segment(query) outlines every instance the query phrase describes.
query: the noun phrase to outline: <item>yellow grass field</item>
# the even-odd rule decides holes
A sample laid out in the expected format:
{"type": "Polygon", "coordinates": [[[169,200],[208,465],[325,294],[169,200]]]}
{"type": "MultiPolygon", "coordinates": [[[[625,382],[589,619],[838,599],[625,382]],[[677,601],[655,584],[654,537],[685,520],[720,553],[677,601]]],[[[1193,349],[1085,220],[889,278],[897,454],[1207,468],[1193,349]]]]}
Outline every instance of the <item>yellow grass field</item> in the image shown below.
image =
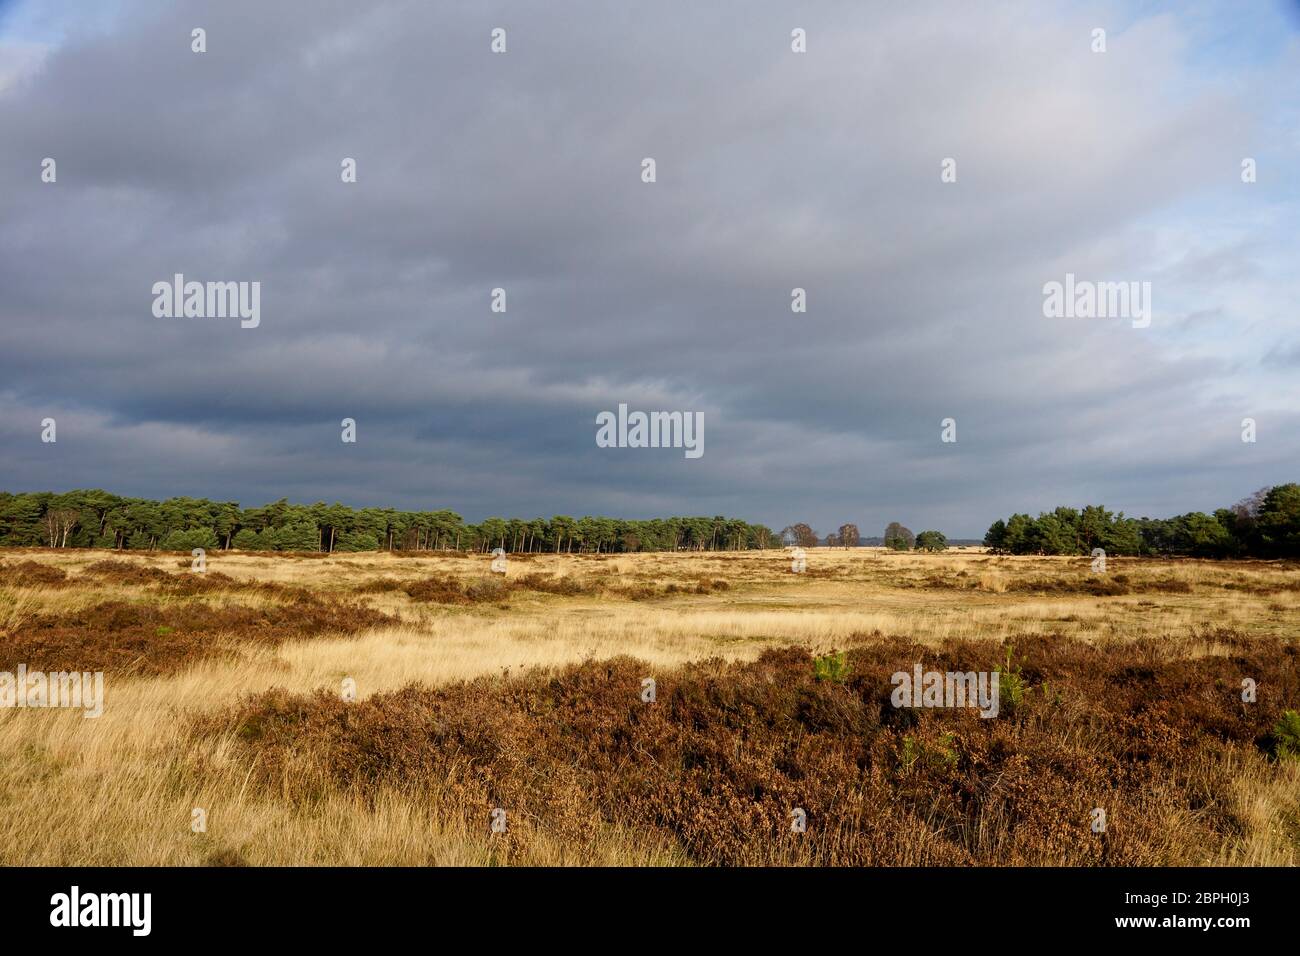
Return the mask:
{"type": "MultiPolygon", "coordinates": [[[[339,696],[347,678],[356,683],[356,709],[408,687],[439,691],[481,677],[476,693],[491,699],[525,678],[538,687],[571,665],[632,657],[629,673],[670,674],[757,660],[764,651],[796,646],[817,656],[898,639],[927,647],[1055,642],[1111,648],[1132,644],[1173,667],[1223,661],[1227,698],[1238,692],[1231,660],[1258,645],[1278,659],[1281,677],[1261,689],[1261,706],[1297,708],[1300,700],[1267,698],[1293,676],[1300,623],[1300,570],[1280,563],[1111,559],[1104,575],[1091,574],[1087,558],[1004,557],[969,550],[922,556],[869,549],[808,551],[808,573],[793,575],[783,552],[513,556],[504,579],[490,573],[488,555],[379,553],[314,557],[211,553],[204,576],[192,574],[188,555],[42,550],[0,552],[0,631],[11,671],[29,651],[60,661],[58,640],[81,642],[87,670],[106,660],[104,715],[92,720],[73,710],[0,710],[0,863],[8,865],[190,865],[685,864],[715,862],[939,862],[943,823],[929,813],[932,835],[884,834],[893,844],[794,849],[695,852],[689,828],[620,820],[614,807],[575,829],[549,818],[545,799],[518,821],[519,838],[508,844],[488,829],[488,805],[474,806],[458,769],[404,781],[329,775],[311,747],[252,750],[233,714],[263,691],[339,696]],[[292,629],[302,607],[321,623],[310,635],[292,629]],[[166,659],[152,657],[151,635],[174,642],[166,659]],[[214,622],[191,640],[186,622],[214,622]],[[196,807],[205,813],[203,833],[192,827],[196,807]]],[[[1110,857],[1058,849],[1089,837],[1030,833],[988,803],[956,850],[986,862],[1126,862],[1292,866],[1300,861],[1300,764],[1241,741],[1187,752],[1204,763],[1210,794],[1200,801],[1194,778],[1149,804],[1162,834],[1125,844],[1120,814],[1110,857]]],[[[1054,734],[1062,746],[1087,745],[1089,702],[1082,694],[1056,712],[1028,710],[1012,735],[1054,734]]],[[[970,754],[952,758],[954,786],[980,770],[977,718],[973,724],[935,724],[935,731],[971,736],[970,754]]],[[[917,805],[906,771],[873,760],[869,779],[917,805]]],[[[1195,734],[1171,732],[1171,746],[1199,747],[1195,734]]],[[[512,774],[534,758],[521,752],[512,774]]],[[[1185,693],[1156,683],[1153,693],[1185,693]]]]}

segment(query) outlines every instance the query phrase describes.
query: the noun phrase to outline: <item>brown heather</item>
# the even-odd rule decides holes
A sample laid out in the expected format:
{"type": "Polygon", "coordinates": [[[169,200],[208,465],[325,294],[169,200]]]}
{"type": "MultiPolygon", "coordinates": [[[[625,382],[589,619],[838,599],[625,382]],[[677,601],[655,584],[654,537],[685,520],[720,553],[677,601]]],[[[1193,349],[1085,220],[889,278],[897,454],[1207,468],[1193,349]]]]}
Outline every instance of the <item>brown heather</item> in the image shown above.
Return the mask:
{"type": "Polygon", "coordinates": [[[497,848],[503,855],[524,852],[536,836],[577,844],[611,826],[645,834],[648,843],[675,845],[692,862],[723,864],[794,863],[858,865],[969,864],[1163,864],[1204,862],[1206,853],[1238,836],[1247,826],[1223,795],[1240,763],[1259,759],[1286,700],[1300,699],[1296,646],[1220,632],[1203,637],[1224,648],[1223,655],[1188,659],[1192,643],[1149,642],[1097,647],[1073,640],[1031,639],[1015,648],[1013,662],[1028,683],[1022,702],[999,718],[984,720],[971,711],[895,709],[888,675],[920,662],[928,670],[990,671],[1004,663],[1005,650],[987,642],[947,642],[937,650],[881,634],[859,638],[847,656],[852,676],[843,684],[814,681],[812,656],[804,649],[768,650],[754,663],[711,661],[657,673],[658,700],[644,704],[640,696],[647,666],[624,657],[511,679],[483,678],[438,689],[411,687],[349,705],[336,694],[294,695],[272,690],[246,702],[231,716],[206,719],[199,733],[235,734],[261,786],[287,800],[310,805],[331,791],[370,798],[393,787],[486,829],[490,807],[505,807],[512,826],[497,848]],[[1267,690],[1258,706],[1241,703],[1241,675],[1252,675],[1267,690]],[[1105,808],[1109,824],[1104,836],[1091,833],[1092,808],[1105,808]],[[792,834],[789,815],[796,806],[807,812],[808,832],[792,834]]]}
{"type": "Polygon", "coordinates": [[[0,586],[27,587],[42,586],[57,587],[67,583],[67,573],[60,568],[30,560],[25,560],[20,562],[7,562],[0,565],[0,586]]]}
{"type": "Polygon", "coordinates": [[[337,633],[349,633],[396,622],[393,618],[369,608],[330,601],[310,600],[258,608],[233,605],[172,604],[162,607],[113,601],[66,613],[33,616],[19,633],[0,636],[0,670],[12,670],[20,663],[26,663],[29,669],[103,671],[118,676],[126,674],[166,674],[210,655],[235,652],[244,644],[274,645],[284,641],[337,633]]]}

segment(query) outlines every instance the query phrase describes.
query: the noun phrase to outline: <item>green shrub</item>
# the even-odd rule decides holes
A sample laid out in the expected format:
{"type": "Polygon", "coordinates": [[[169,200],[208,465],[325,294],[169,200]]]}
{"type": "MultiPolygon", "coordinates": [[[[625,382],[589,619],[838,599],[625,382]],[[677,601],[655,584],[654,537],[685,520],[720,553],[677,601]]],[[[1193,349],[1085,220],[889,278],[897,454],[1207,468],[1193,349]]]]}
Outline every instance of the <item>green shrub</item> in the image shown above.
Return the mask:
{"type": "Polygon", "coordinates": [[[1022,704],[1028,690],[1028,685],[1021,672],[1021,665],[1014,660],[1014,645],[1007,644],[1005,662],[995,667],[999,675],[999,706],[1004,712],[1012,713],[1022,704]]]}
{"type": "Polygon", "coordinates": [[[1272,730],[1272,737],[1274,754],[1279,758],[1300,759],[1300,712],[1293,710],[1285,710],[1272,730]]]}
{"type": "Polygon", "coordinates": [[[900,769],[906,772],[911,770],[921,754],[921,750],[914,738],[910,735],[906,735],[903,739],[899,757],[900,769]]]}
{"type": "Polygon", "coordinates": [[[845,652],[836,652],[814,659],[814,676],[817,681],[828,681],[842,684],[847,679],[850,670],[845,652]]]}
{"type": "Polygon", "coordinates": [[[919,763],[923,769],[955,768],[959,761],[959,756],[956,736],[952,733],[944,733],[936,744],[932,745],[906,734],[903,738],[899,754],[899,769],[905,773],[909,772],[919,763]]]}

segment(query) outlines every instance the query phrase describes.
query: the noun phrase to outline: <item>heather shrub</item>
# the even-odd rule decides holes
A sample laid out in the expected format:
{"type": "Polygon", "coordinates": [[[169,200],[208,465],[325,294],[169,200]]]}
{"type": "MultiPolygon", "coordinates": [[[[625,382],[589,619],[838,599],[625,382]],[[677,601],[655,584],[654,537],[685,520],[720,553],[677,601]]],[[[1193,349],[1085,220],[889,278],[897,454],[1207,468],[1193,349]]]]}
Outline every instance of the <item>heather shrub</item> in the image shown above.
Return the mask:
{"type": "Polygon", "coordinates": [[[818,660],[843,659],[843,680],[822,679],[815,658],[800,647],[769,650],[752,663],[707,661],[656,671],[658,701],[646,704],[639,691],[648,666],[628,657],[381,694],[347,704],[332,689],[305,696],[275,691],[251,697],[228,713],[201,718],[193,732],[229,737],[259,784],[280,798],[310,804],[331,791],[370,801],[396,787],[450,819],[481,830],[489,807],[509,808],[511,830],[497,839],[504,859],[544,835],[580,847],[606,824],[624,827],[657,844],[668,841],[692,862],[709,864],[958,865],[1154,865],[1207,863],[1246,826],[1232,794],[1243,764],[1264,759],[1256,743],[1296,723],[1277,706],[1244,707],[1227,689],[1246,667],[1286,700],[1300,699],[1296,649],[1282,640],[1257,638],[1224,655],[1189,654],[1200,638],[1183,641],[1087,642],[1057,637],[1024,637],[1013,650],[981,641],[949,641],[937,648],[895,638],[856,639],[847,651],[818,660]],[[981,718],[975,708],[893,708],[890,675],[920,661],[935,670],[992,671],[1023,682],[1015,719],[981,718]],[[1104,804],[1111,822],[1104,842],[1090,831],[1090,809],[1104,804]],[[788,821],[795,806],[806,811],[808,831],[793,837],[788,821]],[[1052,693],[1027,693],[1031,681],[1052,693]]]}

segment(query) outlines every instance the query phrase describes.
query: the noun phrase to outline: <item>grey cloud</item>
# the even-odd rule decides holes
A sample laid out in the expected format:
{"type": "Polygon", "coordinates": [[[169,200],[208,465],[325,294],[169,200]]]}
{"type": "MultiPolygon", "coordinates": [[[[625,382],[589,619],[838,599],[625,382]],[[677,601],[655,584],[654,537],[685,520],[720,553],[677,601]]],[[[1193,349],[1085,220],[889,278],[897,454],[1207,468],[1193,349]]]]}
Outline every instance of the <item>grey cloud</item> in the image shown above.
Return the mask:
{"type": "Polygon", "coordinates": [[[794,14],[778,3],[620,9],[611,5],[230,3],[128,4],[108,32],[77,35],[0,95],[0,266],[0,360],[6,445],[0,487],[102,486],[124,493],[335,499],[491,513],[731,513],[771,523],[857,521],[865,531],[894,517],[970,536],[1010,509],[1085,499],[1160,512],[1221,505],[1268,481],[1295,477],[1294,443],[1249,458],[1222,441],[1242,414],[1206,396],[1253,391],[1239,367],[1170,348],[1169,334],[1043,319],[1041,285],[1066,273],[1205,284],[1254,275],[1252,246],[1198,253],[1167,269],[1142,247],[1141,226],[1231,176],[1252,122],[1247,92],[1194,91],[1169,17],[1139,23],[1103,59],[1087,52],[1089,21],[1063,5],[1025,14],[1018,5],[873,8],[833,3],[794,14]],[[705,458],[595,449],[594,415],[619,403],[706,411],[705,458]],[[151,317],[149,286],[180,271],[190,278],[262,281],[263,325],[151,317]],[[88,416],[85,437],[60,439],[59,463],[30,448],[29,416],[48,406],[88,416]],[[337,421],[357,417],[362,437],[355,450],[337,442],[337,421]],[[59,158],[59,184],[43,187],[34,171],[43,155],[59,158]],[[488,30],[507,26],[511,52],[488,54],[488,30]],[[790,26],[809,29],[810,53],[788,53],[790,26]],[[958,445],[938,444],[940,418],[959,420],[958,445]],[[939,159],[958,158],[958,184],[939,184],[939,159]],[[209,53],[189,53],[189,28],[207,28],[209,53]],[[808,288],[810,313],[790,313],[791,287],[808,288]],[[509,312],[488,312],[489,289],[507,287],[509,312]],[[359,184],[338,182],[342,157],[358,159],[359,184]],[[638,181],[642,156],[659,160],[659,183],[638,181]]]}

